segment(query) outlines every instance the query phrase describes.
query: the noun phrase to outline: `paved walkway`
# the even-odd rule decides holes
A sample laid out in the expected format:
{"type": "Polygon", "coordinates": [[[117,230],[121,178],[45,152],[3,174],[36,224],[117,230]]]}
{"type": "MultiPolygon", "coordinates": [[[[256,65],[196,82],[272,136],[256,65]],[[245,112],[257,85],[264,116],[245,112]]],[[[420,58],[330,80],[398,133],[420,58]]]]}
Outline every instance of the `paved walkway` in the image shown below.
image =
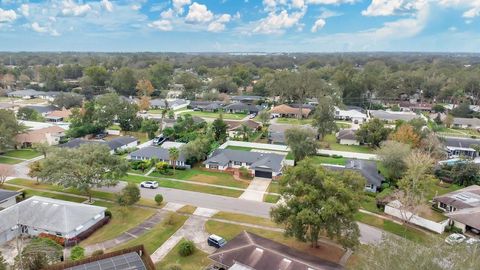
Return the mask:
{"type": "Polygon", "coordinates": [[[178,230],[151,255],[151,257],[154,263],[157,263],[163,260],[168,253],[184,238],[188,239],[194,242],[198,248],[205,252],[209,254],[215,251],[213,247],[208,246],[207,242],[208,234],[205,230],[205,224],[209,217],[213,216],[217,211],[209,209],[203,208],[197,208],[193,215],[188,218],[182,227],[178,230]]]}
{"type": "Polygon", "coordinates": [[[263,199],[264,195],[268,188],[268,187],[273,179],[262,178],[256,177],[251,180],[251,181],[248,187],[243,194],[239,197],[240,199],[256,201],[263,202],[263,199]]]}
{"type": "Polygon", "coordinates": [[[317,151],[318,154],[335,155],[342,156],[346,158],[362,159],[371,160],[376,160],[378,159],[377,155],[373,154],[358,153],[354,152],[338,151],[322,149],[321,149],[317,151]]]}

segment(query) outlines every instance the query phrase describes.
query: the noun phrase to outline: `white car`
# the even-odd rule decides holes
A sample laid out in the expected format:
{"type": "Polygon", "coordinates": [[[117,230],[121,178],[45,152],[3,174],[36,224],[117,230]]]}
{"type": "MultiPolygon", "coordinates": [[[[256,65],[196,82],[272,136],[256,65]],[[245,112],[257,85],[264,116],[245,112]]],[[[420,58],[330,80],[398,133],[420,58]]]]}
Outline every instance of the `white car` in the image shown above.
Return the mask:
{"type": "Polygon", "coordinates": [[[480,245],[480,239],[474,238],[469,238],[465,243],[469,245],[480,245]]]}
{"type": "Polygon", "coordinates": [[[445,240],[446,243],[451,245],[458,244],[463,242],[467,239],[464,235],[456,233],[449,235],[445,240]]]}
{"type": "Polygon", "coordinates": [[[143,181],[145,182],[141,182],[140,186],[143,188],[147,188],[154,189],[158,188],[159,185],[158,182],[154,181],[143,181]]]}

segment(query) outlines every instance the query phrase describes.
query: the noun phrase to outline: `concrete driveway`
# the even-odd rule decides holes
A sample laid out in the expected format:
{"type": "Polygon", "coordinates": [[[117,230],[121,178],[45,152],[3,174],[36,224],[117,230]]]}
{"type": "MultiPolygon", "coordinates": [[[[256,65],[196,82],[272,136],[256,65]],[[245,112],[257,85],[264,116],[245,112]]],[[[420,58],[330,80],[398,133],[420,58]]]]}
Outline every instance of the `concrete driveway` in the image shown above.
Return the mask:
{"type": "Polygon", "coordinates": [[[266,192],[272,180],[273,179],[254,177],[251,181],[249,185],[245,191],[239,198],[241,199],[254,201],[263,202],[264,193],[266,192]]]}

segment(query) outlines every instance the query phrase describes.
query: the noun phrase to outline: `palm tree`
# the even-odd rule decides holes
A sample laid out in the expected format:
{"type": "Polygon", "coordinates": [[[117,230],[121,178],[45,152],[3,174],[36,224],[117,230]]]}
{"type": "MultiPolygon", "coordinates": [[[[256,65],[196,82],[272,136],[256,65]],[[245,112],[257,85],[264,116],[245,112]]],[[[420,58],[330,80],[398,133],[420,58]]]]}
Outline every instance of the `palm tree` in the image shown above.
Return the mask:
{"type": "Polygon", "coordinates": [[[249,136],[250,130],[250,129],[247,125],[243,124],[241,126],[241,132],[243,136],[243,140],[246,141],[247,141],[249,136]]]}
{"type": "Polygon", "coordinates": [[[165,99],[164,101],[165,105],[163,109],[161,114],[162,116],[162,121],[161,121],[162,123],[160,129],[161,127],[161,131],[163,130],[164,120],[164,119],[167,114],[169,110],[169,105],[167,100],[165,99]]]}
{"type": "Polygon", "coordinates": [[[179,156],[179,152],[177,148],[175,147],[173,147],[169,149],[169,158],[171,162],[173,169],[175,175],[176,161],[178,160],[179,156]]]}

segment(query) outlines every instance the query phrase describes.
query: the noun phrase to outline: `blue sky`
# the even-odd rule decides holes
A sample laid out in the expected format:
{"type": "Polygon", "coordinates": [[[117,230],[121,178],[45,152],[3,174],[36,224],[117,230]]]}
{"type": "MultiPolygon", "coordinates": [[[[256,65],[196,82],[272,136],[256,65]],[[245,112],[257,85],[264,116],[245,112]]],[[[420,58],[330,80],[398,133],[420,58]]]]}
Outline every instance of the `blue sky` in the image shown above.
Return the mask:
{"type": "Polygon", "coordinates": [[[480,0],[189,0],[108,0],[94,1],[62,0],[40,1],[0,0],[0,51],[129,51],[219,52],[236,51],[288,52],[393,51],[445,51],[480,52],[480,0]]]}

